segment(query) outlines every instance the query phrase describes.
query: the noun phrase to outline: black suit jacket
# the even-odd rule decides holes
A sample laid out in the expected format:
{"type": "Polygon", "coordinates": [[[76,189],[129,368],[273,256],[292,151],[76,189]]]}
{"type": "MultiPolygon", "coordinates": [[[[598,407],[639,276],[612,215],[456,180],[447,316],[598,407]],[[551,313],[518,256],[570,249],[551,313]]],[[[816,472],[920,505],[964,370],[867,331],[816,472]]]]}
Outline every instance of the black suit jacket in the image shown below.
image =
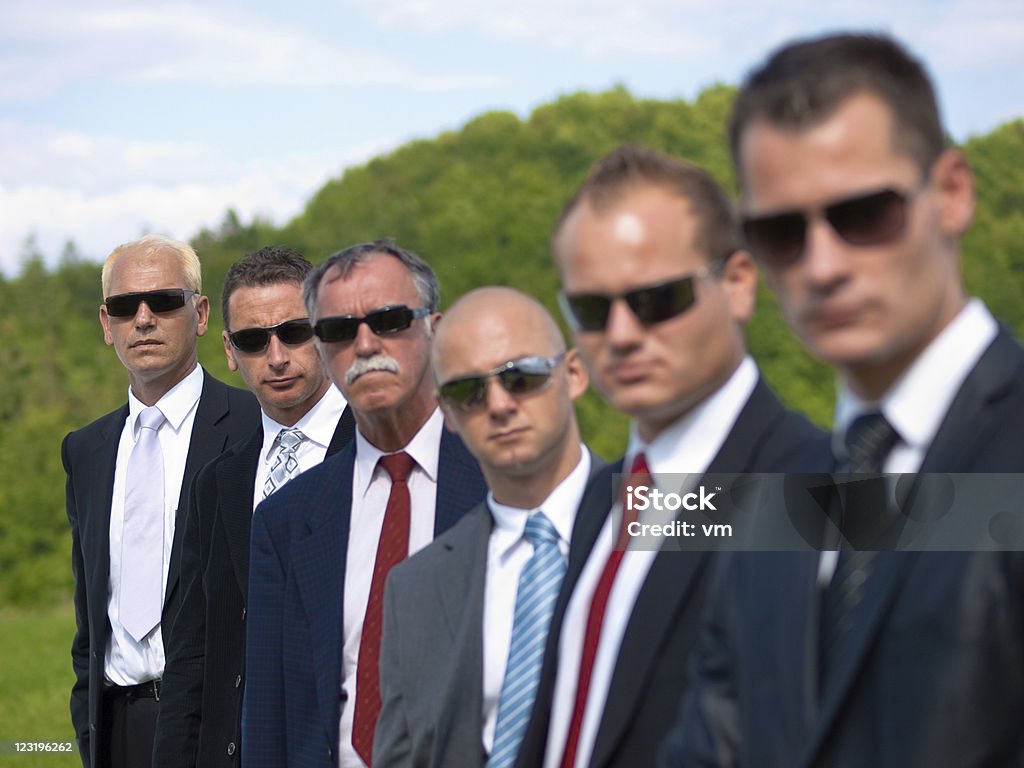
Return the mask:
{"type": "MultiPolygon", "coordinates": [[[[590,763],[593,768],[646,766],[652,764],[657,746],[672,723],[688,678],[688,658],[695,643],[709,576],[710,553],[661,550],[655,558],[633,608],[621,644],[590,763]]],[[[708,467],[707,473],[810,471],[827,468],[827,436],[802,416],[787,410],[760,379],[722,446],[708,467]]],[[[522,768],[535,768],[543,763],[558,663],[558,646],[562,622],[571,594],[619,490],[612,477],[623,472],[622,461],[608,467],[591,483],[582,501],[572,539],[567,573],[552,622],[538,696],[516,765],[522,768]]]]}
{"type": "MultiPolygon", "coordinates": [[[[661,765],[710,766],[896,768],[1024,765],[1024,555],[1011,552],[879,552],[841,659],[830,675],[829,687],[818,692],[818,626],[822,590],[817,586],[818,553],[751,553],[727,559],[696,654],[696,678],[663,752],[661,765]]],[[[1024,472],[1024,350],[1002,330],[963,384],[924,458],[921,472],[1024,472]]]]}
{"type": "MultiPolygon", "coordinates": [[[[62,459],[66,475],[66,507],[72,534],[72,564],[75,580],[76,633],[72,646],[72,659],[76,680],[71,693],[71,716],[85,767],[95,764],[99,734],[103,733],[101,697],[104,685],[104,658],[110,630],[107,609],[109,578],[109,529],[117,449],[128,412],[127,404],[83,428],[68,434],[62,443],[62,459]]],[[[194,421],[178,506],[160,631],[168,633],[180,608],[181,596],[179,581],[181,548],[190,485],[200,468],[259,424],[259,406],[250,392],[227,386],[204,372],[203,386],[194,421]]]]}
{"type": "MultiPolygon", "coordinates": [[[[245,671],[245,613],[249,571],[250,534],[255,477],[264,438],[262,425],[246,440],[235,445],[201,470],[193,486],[182,554],[181,577],[185,589],[181,609],[166,648],[166,664],[154,749],[153,768],[182,768],[219,765],[238,766],[240,759],[242,703],[245,671]]],[[[355,423],[350,409],[345,407],[325,456],[337,454],[354,437],[355,423]]]]}
{"type": "MultiPolygon", "coordinates": [[[[356,441],[352,441],[342,452],[296,478],[257,507],[253,520],[246,650],[248,674],[243,715],[243,748],[247,768],[336,766],[342,694],[343,602],[356,441]]],[[[485,497],[487,489],[478,466],[458,437],[444,430],[440,445],[434,535],[444,532],[485,497]]]]}

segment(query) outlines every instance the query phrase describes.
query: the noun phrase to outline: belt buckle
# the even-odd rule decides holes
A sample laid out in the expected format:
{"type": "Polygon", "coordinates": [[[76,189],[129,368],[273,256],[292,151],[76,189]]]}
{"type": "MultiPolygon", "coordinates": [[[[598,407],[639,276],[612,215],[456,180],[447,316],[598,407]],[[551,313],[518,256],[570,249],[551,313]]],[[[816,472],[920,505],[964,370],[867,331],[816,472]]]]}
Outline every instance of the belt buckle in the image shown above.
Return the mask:
{"type": "Polygon", "coordinates": [[[156,679],[149,681],[149,683],[152,688],[153,694],[155,701],[160,702],[160,680],[156,679]]]}

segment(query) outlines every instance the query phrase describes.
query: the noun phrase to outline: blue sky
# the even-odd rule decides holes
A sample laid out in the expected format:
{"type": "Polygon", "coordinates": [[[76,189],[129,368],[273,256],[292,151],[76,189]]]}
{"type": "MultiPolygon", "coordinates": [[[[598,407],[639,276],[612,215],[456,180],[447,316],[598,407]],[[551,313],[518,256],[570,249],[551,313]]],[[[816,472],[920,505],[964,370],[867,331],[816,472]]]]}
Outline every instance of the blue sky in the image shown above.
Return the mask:
{"type": "Polygon", "coordinates": [[[32,235],[51,264],[71,237],[87,257],[99,260],[117,244],[151,230],[188,240],[202,226],[216,225],[231,206],[247,221],[257,213],[281,224],[297,213],[318,186],[344,169],[414,138],[431,137],[490,109],[508,109],[524,116],[535,106],[577,89],[600,90],[622,83],[638,96],[690,99],[712,82],[734,83],[772,48],[790,37],[843,29],[886,31],[900,38],[925,61],[937,82],[949,130],[960,140],[1024,114],[1024,0],[915,0],[880,2],[648,0],[363,0],[268,2],[128,2],[124,0],[1,0],[0,5],[0,272],[16,274],[26,238],[32,235]]]}

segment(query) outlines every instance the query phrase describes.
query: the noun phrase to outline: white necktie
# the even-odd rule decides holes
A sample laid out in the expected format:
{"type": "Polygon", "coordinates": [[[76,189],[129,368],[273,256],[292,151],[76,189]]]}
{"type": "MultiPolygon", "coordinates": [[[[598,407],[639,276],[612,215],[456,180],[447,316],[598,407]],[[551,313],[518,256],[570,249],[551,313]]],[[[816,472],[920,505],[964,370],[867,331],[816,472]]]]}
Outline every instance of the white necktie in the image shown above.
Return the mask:
{"type": "Polygon", "coordinates": [[[306,437],[300,430],[293,428],[280,430],[276,439],[280,447],[263,489],[263,498],[266,498],[300,473],[296,454],[299,447],[306,437]]]}
{"type": "Polygon", "coordinates": [[[139,642],[159,624],[163,601],[164,507],[164,462],[157,431],[166,419],[157,406],[149,406],[139,414],[140,434],[128,461],[122,545],[119,615],[122,624],[133,638],[139,642]]]}

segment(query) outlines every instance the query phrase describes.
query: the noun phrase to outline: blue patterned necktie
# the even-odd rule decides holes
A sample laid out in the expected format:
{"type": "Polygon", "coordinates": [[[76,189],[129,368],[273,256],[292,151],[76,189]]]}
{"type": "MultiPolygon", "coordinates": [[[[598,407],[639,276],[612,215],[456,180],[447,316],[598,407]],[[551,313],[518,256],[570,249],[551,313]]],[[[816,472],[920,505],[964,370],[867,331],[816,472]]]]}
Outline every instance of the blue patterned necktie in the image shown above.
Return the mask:
{"type": "Polygon", "coordinates": [[[559,536],[551,522],[541,511],[528,518],[523,536],[533,545],[534,552],[521,571],[516,598],[512,634],[506,671],[499,699],[497,720],[493,746],[487,768],[505,768],[514,764],[528,722],[538,685],[550,620],[566,569],[565,560],[558,546],[559,536]]]}
{"type": "Polygon", "coordinates": [[[305,439],[305,435],[300,430],[293,428],[289,428],[279,431],[276,441],[280,447],[263,489],[263,498],[267,497],[279,489],[300,472],[296,454],[298,448],[305,439]]]}

